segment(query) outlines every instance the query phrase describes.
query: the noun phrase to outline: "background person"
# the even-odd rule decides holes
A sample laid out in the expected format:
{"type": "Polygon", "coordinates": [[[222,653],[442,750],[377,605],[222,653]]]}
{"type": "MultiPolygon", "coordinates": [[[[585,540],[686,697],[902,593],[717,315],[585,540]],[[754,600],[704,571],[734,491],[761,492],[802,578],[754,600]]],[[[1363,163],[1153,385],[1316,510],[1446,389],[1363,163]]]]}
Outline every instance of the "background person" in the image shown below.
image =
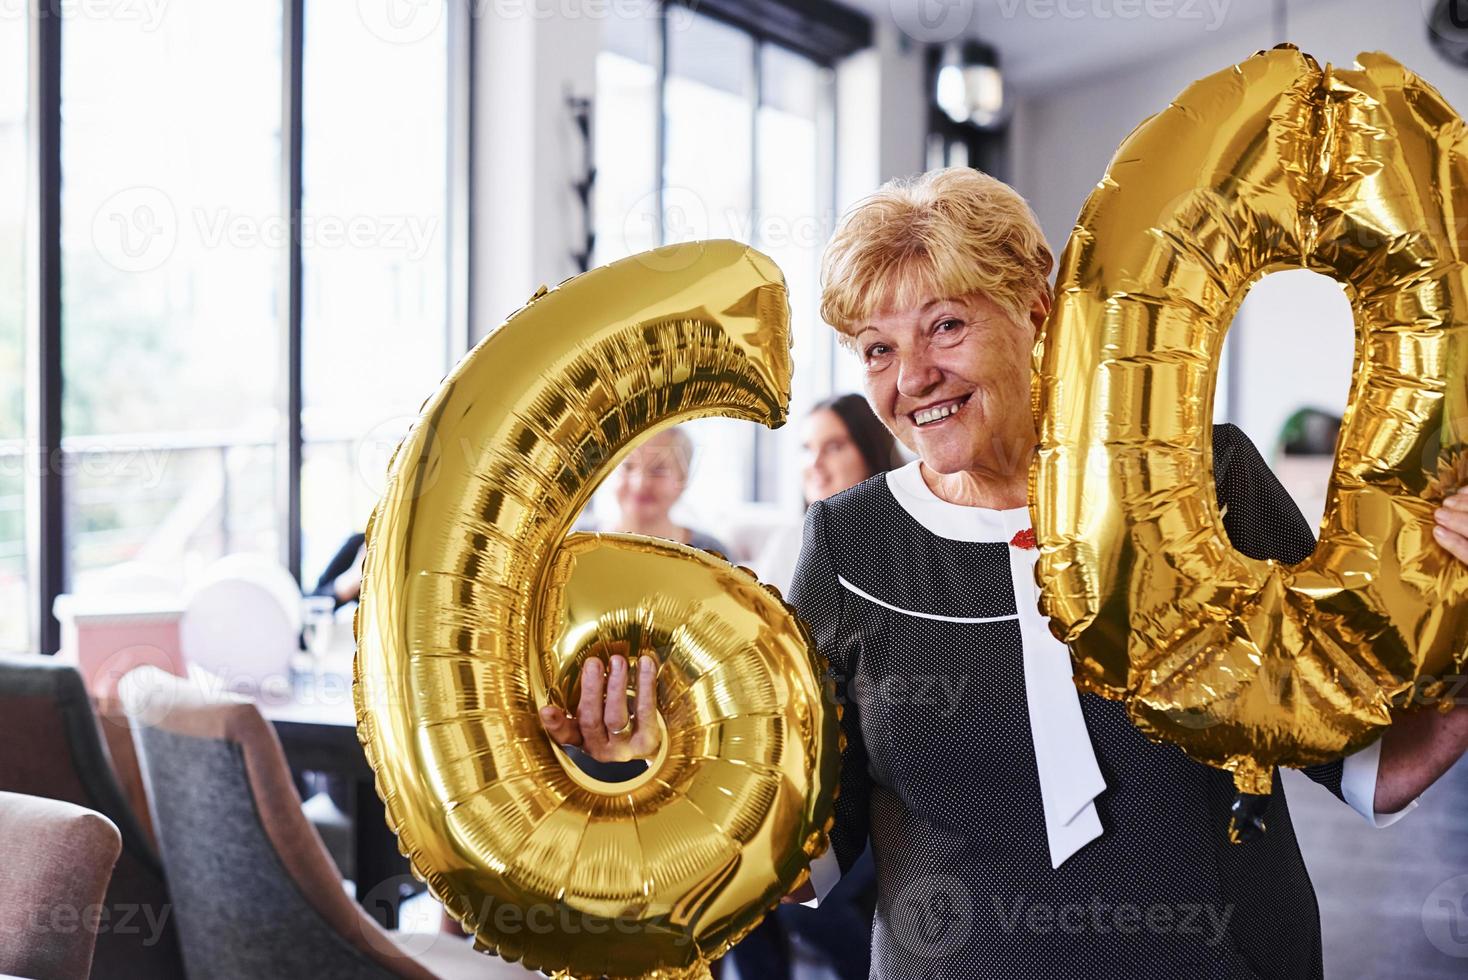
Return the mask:
{"type": "Polygon", "coordinates": [[[634,448],[610,477],[617,515],[608,527],[600,527],[595,518],[578,524],[578,530],[602,530],[661,537],[728,557],[730,551],[722,541],[704,531],[680,525],[673,520],[671,512],[686,490],[694,452],[692,440],[681,428],[673,427],[656,433],[634,448]]]}
{"type": "Polygon", "coordinates": [[[359,601],[365,555],[365,533],[358,532],[351,535],[345,540],[320,576],[315,586],[309,594],[314,596],[333,597],[336,610],[349,602],[359,601]]]}
{"type": "MultiPolygon", "coordinates": [[[[814,501],[825,499],[903,463],[895,441],[873,412],[865,397],[858,393],[847,393],[828,398],[814,405],[802,422],[802,514],[814,501]]],[[[775,585],[783,593],[789,589],[800,547],[801,533],[799,524],[793,521],[773,530],[752,565],[762,581],[775,585]]]]}

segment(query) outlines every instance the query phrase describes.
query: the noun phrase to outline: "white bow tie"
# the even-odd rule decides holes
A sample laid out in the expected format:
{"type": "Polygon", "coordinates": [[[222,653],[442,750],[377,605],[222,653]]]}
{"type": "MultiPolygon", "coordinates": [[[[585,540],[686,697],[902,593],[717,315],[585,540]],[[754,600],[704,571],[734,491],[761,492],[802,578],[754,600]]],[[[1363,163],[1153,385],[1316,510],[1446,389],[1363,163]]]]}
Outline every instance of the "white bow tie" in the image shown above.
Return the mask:
{"type": "Polygon", "coordinates": [[[1038,611],[1038,591],[1034,585],[1033,568],[1038,551],[1011,547],[1010,553],[1023,646],[1026,695],[1052,868],[1058,868],[1066,859],[1103,832],[1094,799],[1107,786],[1099,770],[1073,678],[1069,649],[1050,633],[1046,620],[1038,611]]]}

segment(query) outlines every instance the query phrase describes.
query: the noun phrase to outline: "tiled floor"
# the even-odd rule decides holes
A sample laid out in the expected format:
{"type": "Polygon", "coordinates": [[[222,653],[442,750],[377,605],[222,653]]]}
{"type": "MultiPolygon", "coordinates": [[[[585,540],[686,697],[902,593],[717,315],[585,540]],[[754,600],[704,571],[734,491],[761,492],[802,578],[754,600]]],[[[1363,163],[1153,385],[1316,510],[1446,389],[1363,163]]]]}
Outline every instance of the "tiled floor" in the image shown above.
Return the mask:
{"type": "Polygon", "coordinates": [[[1285,783],[1295,829],[1316,889],[1321,911],[1327,980],[1468,980],[1468,760],[1466,756],[1421,797],[1419,808],[1391,827],[1376,830],[1318,785],[1294,772],[1286,772],[1285,783]]]}

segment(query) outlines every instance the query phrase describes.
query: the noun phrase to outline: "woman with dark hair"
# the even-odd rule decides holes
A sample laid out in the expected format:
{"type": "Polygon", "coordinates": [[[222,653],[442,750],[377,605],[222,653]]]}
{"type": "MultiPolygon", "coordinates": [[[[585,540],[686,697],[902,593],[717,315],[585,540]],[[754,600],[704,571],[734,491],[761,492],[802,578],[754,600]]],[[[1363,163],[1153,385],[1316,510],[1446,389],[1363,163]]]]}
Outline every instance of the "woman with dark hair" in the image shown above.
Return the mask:
{"type": "MultiPolygon", "coordinates": [[[[870,478],[903,464],[896,442],[872,410],[865,397],[858,393],[847,393],[826,398],[813,406],[802,423],[803,462],[801,472],[804,511],[817,501],[826,499],[870,478]]],[[[760,553],[751,564],[762,580],[772,584],[784,592],[791,583],[802,539],[801,526],[793,523],[771,533],[760,553]]]]}
{"type": "Polygon", "coordinates": [[[876,416],[864,396],[858,393],[847,393],[828,398],[816,404],[805,418],[803,433],[804,462],[802,475],[805,509],[814,501],[826,499],[873,476],[902,465],[893,437],[876,416]]]}
{"type": "MultiPolygon", "coordinates": [[[[792,939],[812,949],[839,980],[865,980],[870,970],[870,944],[851,942],[852,935],[869,936],[875,907],[875,875],[868,851],[815,909],[793,904],[780,906],[730,953],[742,977],[782,980],[792,976],[792,939]]],[[[804,509],[903,464],[895,440],[860,393],[847,393],[826,398],[813,406],[802,423],[803,464],[801,472],[804,509]]],[[[802,527],[793,523],[774,532],[753,565],[762,579],[785,591],[790,585],[802,539],[802,527]]]]}

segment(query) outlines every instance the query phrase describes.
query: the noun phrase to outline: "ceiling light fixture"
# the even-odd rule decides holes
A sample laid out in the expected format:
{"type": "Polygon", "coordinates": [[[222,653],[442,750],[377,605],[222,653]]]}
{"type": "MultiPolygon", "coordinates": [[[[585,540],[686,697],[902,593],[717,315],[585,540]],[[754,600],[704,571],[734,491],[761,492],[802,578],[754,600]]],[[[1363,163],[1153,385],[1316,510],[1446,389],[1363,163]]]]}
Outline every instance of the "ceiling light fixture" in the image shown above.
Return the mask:
{"type": "Polygon", "coordinates": [[[1002,75],[999,68],[997,52],[989,45],[979,41],[968,40],[950,42],[944,46],[936,79],[935,101],[940,109],[955,123],[968,123],[986,131],[999,128],[1007,121],[1009,112],[1002,75]]]}

